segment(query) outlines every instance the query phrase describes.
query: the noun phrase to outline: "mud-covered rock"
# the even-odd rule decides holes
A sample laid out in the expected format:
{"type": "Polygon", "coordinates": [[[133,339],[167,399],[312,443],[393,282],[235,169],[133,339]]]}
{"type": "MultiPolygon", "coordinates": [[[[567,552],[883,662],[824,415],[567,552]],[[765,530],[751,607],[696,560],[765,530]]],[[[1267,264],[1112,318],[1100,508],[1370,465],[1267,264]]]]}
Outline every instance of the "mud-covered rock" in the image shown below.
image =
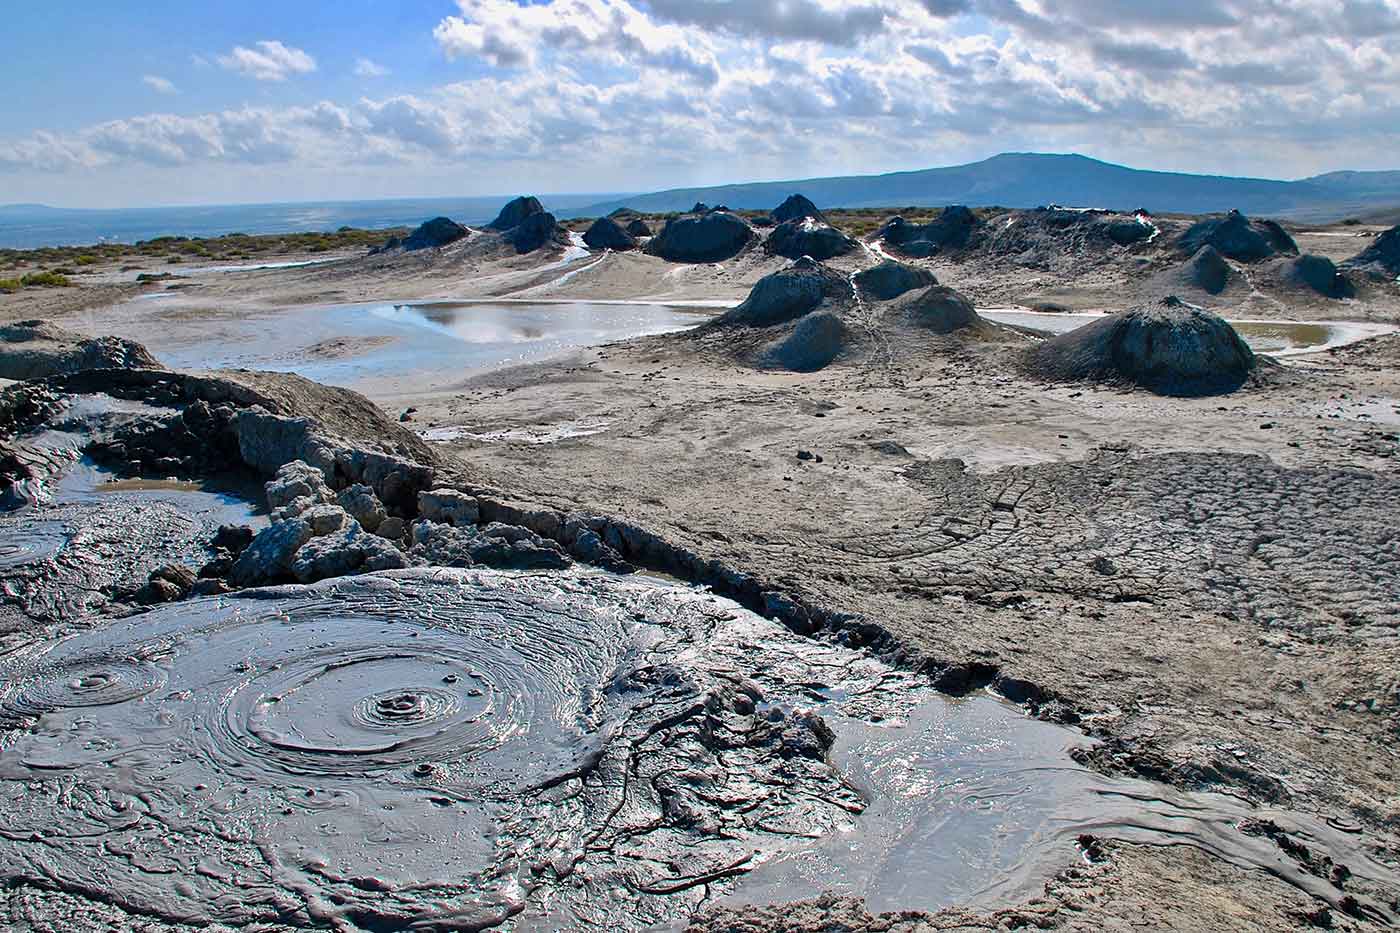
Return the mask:
{"type": "Polygon", "coordinates": [[[1111,315],[1043,342],[1028,353],[1029,370],[1043,378],[1074,381],[1080,380],[1136,385],[1162,395],[1191,396],[1222,394],[1241,387],[1256,367],[1256,360],[1250,348],[1228,323],[1217,315],[1171,297],[1159,303],[1111,315]]]}
{"type": "Polygon", "coordinates": [[[239,587],[256,586],[280,581],[290,576],[292,563],[297,551],[314,537],[310,523],[298,517],[275,522],[258,534],[234,562],[229,574],[230,583],[239,587]]]}
{"type": "Polygon", "coordinates": [[[409,252],[438,248],[465,238],[471,232],[468,228],[445,217],[437,217],[422,224],[402,241],[402,248],[409,252]]]}
{"type": "Polygon", "coordinates": [[[769,235],[764,244],[765,250],[771,254],[793,259],[799,259],[805,256],[821,261],[849,253],[857,247],[857,242],[841,231],[814,217],[805,216],[779,224],[769,235]]]}
{"type": "Polygon", "coordinates": [[[628,251],[637,248],[637,240],[612,217],[603,217],[595,221],[584,235],[584,242],[589,248],[601,250],[628,251]]]}
{"type": "Polygon", "coordinates": [[[861,293],[871,299],[881,301],[891,300],[917,288],[926,288],[939,283],[933,273],[927,269],[892,260],[885,260],[877,265],[857,273],[854,278],[854,283],[861,293]]]}
{"type": "Polygon", "coordinates": [[[738,254],[758,236],[750,225],[741,218],[728,212],[711,211],[701,214],[692,214],[671,220],[646,246],[646,252],[672,262],[703,263],[724,261],[738,254]]]}
{"type": "Polygon", "coordinates": [[[383,520],[375,530],[374,533],[390,541],[399,542],[405,538],[408,528],[407,523],[402,517],[392,516],[383,520]]]}
{"type": "Polygon", "coordinates": [[[302,584],[360,573],[404,568],[410,565],[408,558],[389,541],[367,531],[352,519],[338,530],[313,537],[297,550],[289,566],[292,575],[302,584]]]}
{"type": "Polygon", "coordinates": [[[280,466],[273,478],[264,487],[268,508],[274,512],[285,511],[289,514],[300,514],[315,505],[330,503],[335,497],[325,480],[324,471],[301,460],[295,460],[280,466]]]}
{"type": "Polygon", "coordinates": [[[413,523],[411,531],[411,555],[430,564],[451,567],[484,566],[499,569],[563,569],[571,564],[570,558],[556,542],[544,538],[526,528],[495,523],[482,527],[458,527],[423,520],[413,523]]]}
{"type": "Polygon", "coordinates": [[[472,526],[478,523],[480,519],[479,503],[475,497],[467,493],[448,488],[420,492],[417,499],[417,510],[419,517],[432,522],[449,524],[460,527],[472,526]]]}
{"type": "Polygon", "coordinates": [[[388,517],[386,510],[370,486],[362,484],[354,484],[340,491],[336,498],[336,502],[353,519],[370,532],[375,532],[388,517]]]}
{"type": "Polygon", "coordinates": [[[196,573],[186,566],[178,564],[170,564],[159,567],[150,573],[147,583],[136,593],[136,601],[148,605],[170,602],[185,598],[190,595],[197,581],[196,573]]]}
{"type": "Polygon", "coordinates": [[[141,345],[133,341],[112,337],[93,338],[67,330],[44,320],[28,320],[0,326],[0,378],[21,381],[90,370],[123,369],[164,370],[163,366],[141,345]]]}
{"type": "Polygon", "coordinates": [[[803,316],[827,301],[842,302],[851,300],[854,293],[848,280],[837,272],[811,259],[800,259],[791,266],[761,278],[745,301],[716,320],[718,326],[743,326],[764,327],[791,321],[803,316]]]}
{"type": "Polygon", "coordinates": [[[1208,245],[1213,247],[1223,256],[1241,262],[1255,262],[1282,253],[1297,253],[1297,248],[1291,238],[1278,224],[1271,221],[1252,221],[1237,210],[1222,217],[1209,218],[1195,223],[1184,232],[1177,241],[1177,250],[1188,256],[1194,256],[1202,248],[1208,245]]]}
{"type": "Polygon", "coordinates": [[[808,313],[799,319],[789,333],[769,344],[763,353],[763,362],[768,365],[797,372],[812,372],[823,368],[839,357],[849,344],[851,331],[838,315],[829,310],[818,310],[808,313]]]}

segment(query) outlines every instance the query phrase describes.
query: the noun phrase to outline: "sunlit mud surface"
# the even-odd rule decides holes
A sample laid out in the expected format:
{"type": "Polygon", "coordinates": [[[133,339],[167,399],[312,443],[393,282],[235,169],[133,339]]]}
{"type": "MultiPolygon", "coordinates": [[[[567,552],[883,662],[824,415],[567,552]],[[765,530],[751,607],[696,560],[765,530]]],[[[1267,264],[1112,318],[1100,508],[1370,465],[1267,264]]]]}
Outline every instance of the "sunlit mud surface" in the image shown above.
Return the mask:
{"type": "Polygon", "coordinates": [[[805,640],[720,598],[673,584],[592,573],[524,574],[430,569],[400,572],[175,604],[92,631],[26,644],[0,661],[0,876],[187,923],[338,925],[347,928],[550,928],[602,922],[617,930],[676,924],[712,897],[787,901],[832,888],[864,894],[877,907],[934,908],[958,900],[1001,901],[1030,890],[1076,858],[1076,836],[1088,831],[1161,844],[1188,842],[1326,894],[1327,883],[1287,857],[1268,836],[1241,832],[1245,818],[1273,819],[1365,878],[1369,864],[1344,831],[1249,809],[1231,798],[1174,796],[1145,782],[1110,781],[1077,767],[1065,749],[1084,738],[989,697],[950,702],[914,677],[852,650],[805,640]]]}
{"type": "Polygon", "coordinates": [[[27,456],[49,467],[26,490],[33,504],[12,512],[0,512],[0,635],[36,624],[79,623],[122,591],[139,587],[154,568],[169,563],[202,564],[208,557],[206,545],[221,524],[261,526],[267,519],[250,501],[253,491],[220,482],[120,481],[80,453],[91,437],[126,419],[146,417],[163,411],[151,406],[98,396],[75,396],[51,427],[16,440],[27,456]]]}

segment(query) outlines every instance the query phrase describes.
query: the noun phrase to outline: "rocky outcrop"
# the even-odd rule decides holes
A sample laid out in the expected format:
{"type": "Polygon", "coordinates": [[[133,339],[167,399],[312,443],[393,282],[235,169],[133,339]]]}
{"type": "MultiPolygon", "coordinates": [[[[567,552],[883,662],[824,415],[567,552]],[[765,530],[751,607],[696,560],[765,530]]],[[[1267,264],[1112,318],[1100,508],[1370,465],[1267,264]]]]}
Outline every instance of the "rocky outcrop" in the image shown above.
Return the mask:
{"type": "Polygon", "coordinates": [[[896,299],[889,305],[889,315],[909,325],[938,334],[946,334],[967,329],[992,330],[994,326],[978,315],[970,299],[953,289],[943,285],[934,285],[919,291],[907,293],[896,299]]]}
{"type": "Polygon", "coordinates": [[[1216,315],[1171,297],[1157,304],[1114,314],[1039,344],[1028,353],[1027,366],[1034,375],[1054,381],[1088,381],[1139,386],[1161,395],[1196,396],[1223,394],[1242,387],[1257,365],[1253,352],[1228,323],[1216,315]]]}
{"type": "Polygon", "coordinates": [[[524,527],[495,523],[480,527],[457,527],[419,520],[411,529],[411,553],[415,559],[437,566],[458,567],[484,566],[499,569],[529,570],[534,569],[562,569],[571,565],[571,558],[556,542],[546,539],[524,527]]]}
{"type": "Polygon", "coordinates": [[[911,290],[938,284],[935,275],[926,269],[892,260],[887,260],[854,275],[854,284],[864,297],[879,301],[891,300],[911,290]]]}
{"type": "Polygon", "coordinates": [[[1200,221],[1188,228],[1177,241],[1177,250],[1187,256],[1194,256],[1204,246],[1213,246],[1222,256],[1241,262],[1256,262],[1282,253],[1297,254],[1297,248],[1291,237],[1278,224],[1271,221],[1251,221],[1238,211],[1232,211],[1227,215],[1200,221]]]}
{"type": "Polygon", "coordinates": [[[532,196],[522,196],[514,199],[505,205],[494,220],[487,227],[498,232],[502,232],[516,228],[532,215],[544,213],[544,207],[538,199],[532,196]]]}
{"type": "Polygon", "coordinates": [[[1327,298],[1340,300],[1355,297],[1355,288],[1349,279],[1336,266],[1330,259],[1317,255],[1305,254],[1289,262],[1287,266],[1287,278],[1298,285],[1303,286],[1327,298]]]}
{"type": "Polygon", "coordinates": [[[809,218],[823,224],[827,223],[825,217],[812,201],[800,194],[792,194],[782,204],[771,212],[770,216],[775,224],[780,225],[791,221],[809,218]]]}
{"type": "Polygon", "coordinates": [[[1348,268],[1354,268],[1371,274],[1377,277],[1393,278],[1400,277],[1400,226],[1395,226],[1384,232],[1370,245],[1356,256],[1346,261],[1343,265],[1348,268]]]}
{"type": "Polygon", "coordinates": [[[649,224],[643,219],[639,217],[632,220],[627,224],[626,231],[629,235],[635,238],[643,238],[653,236],[653,231],[649,224]]]}
{"type": "Polygon", "coordinates": [[[421,518],[438,523],[459,526],[476,525],[480,519],[479,506],[475,496],[448,487],[421,492],[418,497],[418,513],[421,518]]]}
{"type": "Polygon", "coordinates": [[[583,237],[585,243],[589,248],[599,250],[630,251],[638,246],[636,239],[615,220],[610,217],[602,217],[593,223],[583,237]]]}
{"type": "Polygon", "coordinates": [[[841,231],[816,218],[802,217],[781,223],[769,235],[764,245],[767,252],[791,259],[799,259],[806,256],[823,261],[848,253],[857,247],[857,242],[841,231]]]}
{"type": "Polygon", "coordinates": [[[672,262],[699,263],[719,262],[732,258],[748,246],[758,236],[750,225],[736,215],[721,211],[710,211],[702,214],[694,213],[671,220],[647,245],[646,252],[672,262]]]}
{"type": "Polygon", "coordinates": [[[422,224],[402,242],[402,248],[406,251],[410,252],[443,247],[466,237],[471,233],[469,229],[445,217],[437,217],[422,224]]]}
{"type": "Polygon", "coordinates": [[[876,238],[907,256],[918,258],[926,258],[950,249],[961,249],[967,245],[978,222],[975,214],[966,206],[957,205],[945,207],[937,218],[926,224],[921,225],[911,224],[901,216],[895,216],[885,223],[876,234],[876,238]]]}
{"type": "Polygon", "coordinates": [[[29,320],[0,326],[0,378],[22,381],[91,370],[128,369],[163,370],[163,366],[141,345],[132,341],[113,337],[93,338],[69,331],[43,320],[29,320]]]}
{"type": "Polygon", "coordinates": [[[503,232],[503,238],[521,254],[530,253],[545,247],[560,248],[568,246],[570,242],[568,231],[559,224],[553,214],[547,212],[532,213],[518,225],[503,232]]]}
{"type": "Polygon", "coordinates": [[[763,363],[795,372],[810,372],[820,370],[835,360],[845,351],[850,341],[850,330],[837,314],[829,310],[816,310],[801,317],[789,333],[768,345],[763,352],[763,363]]]}
{"type": "Polygon", "coordinates": [[[764,277],[756,284],[745,302],[716,319],[715,326],[736,326],[765,327],[792,321],[809,313],[825,302],[846,302],[853,299],[854,294],[850,284],[844,276],[811,259],[802,259],[787,268],[764,277]]]}

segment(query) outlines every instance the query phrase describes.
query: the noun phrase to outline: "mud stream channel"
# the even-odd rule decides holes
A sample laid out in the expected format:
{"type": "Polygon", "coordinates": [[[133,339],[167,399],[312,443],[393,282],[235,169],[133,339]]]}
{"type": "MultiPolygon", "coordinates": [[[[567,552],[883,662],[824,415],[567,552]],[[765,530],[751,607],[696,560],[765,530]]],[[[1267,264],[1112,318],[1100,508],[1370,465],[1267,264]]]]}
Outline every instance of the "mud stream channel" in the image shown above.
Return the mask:
{"type": "MultiPolygon", "coordinates": [[[[795,901],[828,890],[858,894],[879,910],[1003,904],[1034,893],[1049,876],[1083,857],[1076,842],[1085,833],[1159,845],[1191,844],[1335,902],[1342,892],[1273,841],[1282,831],[1362,877],[1384,877],[1349,831],[1285,812],[1258,811],[1231,797],[1180,794],[1146,782],[1108,779],[1077,766],[1067,749],[1087,742],[1081,733],[1026,717],[1020,708],[990,696],[946,699],[915,674],[843,646],[803,638],[721,597],[670,581],[583,571],[531,573],[422,568],[184,601],[118,620],[96,620],[71,598],[46,626],[8,636],[0,669],[0,880],[66,892],[139,914],[194,924],[354,929],[552,929],[604,923],[620,931],[678,927],[703,902],[795,901]]],[[[9,600],[39,578],[56,592],[82,591],[139,551],[179,552],[244,503],[187,486],[94,491],[81,469],[59,487],[73,490],[0,522],[0,574],[9,600]],[[116,513],[134,522],[135,509],[156,517],[106,540],[101,560],[72,557],[116,513]]]]}

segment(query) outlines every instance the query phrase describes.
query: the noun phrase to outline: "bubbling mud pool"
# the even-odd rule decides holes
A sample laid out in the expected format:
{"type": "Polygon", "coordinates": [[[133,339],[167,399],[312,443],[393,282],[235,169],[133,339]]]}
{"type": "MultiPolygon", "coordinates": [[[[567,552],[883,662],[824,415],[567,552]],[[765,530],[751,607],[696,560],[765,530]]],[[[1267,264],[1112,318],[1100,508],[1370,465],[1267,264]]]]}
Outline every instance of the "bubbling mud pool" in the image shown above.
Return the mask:
{"type": "Polygon", "coordinates": [[[1371,867],[1356,837],[1297,816],[1253,811],[1233,798],[1173,794],[1147,782],[1109,780],[1078,767],[1065,751],[1083,735],[1032,719],[996,698],[943,699],[914,675],[842,646],[807,640],[710,593],[661,581],[585,572],[537,574],[433,569],[394,572],[171,605],[99,629],[29,642],[0,660],[0,877],[180,922],[380,929],[547,929],[605,923],[619,931],[678,926],[705,901],[789,901],[832,889],[866,896],[875,908],[935,909],[954,903],[996,905],[1026,894],[1078,857],[1074,840],[1085,831],[1159,844],[1194,844],[1335,901],[1341,893],[1285,855],[1269,836],[1241,831],[1251,820],[1271,820],[1366,878],[1371,867]]]}

